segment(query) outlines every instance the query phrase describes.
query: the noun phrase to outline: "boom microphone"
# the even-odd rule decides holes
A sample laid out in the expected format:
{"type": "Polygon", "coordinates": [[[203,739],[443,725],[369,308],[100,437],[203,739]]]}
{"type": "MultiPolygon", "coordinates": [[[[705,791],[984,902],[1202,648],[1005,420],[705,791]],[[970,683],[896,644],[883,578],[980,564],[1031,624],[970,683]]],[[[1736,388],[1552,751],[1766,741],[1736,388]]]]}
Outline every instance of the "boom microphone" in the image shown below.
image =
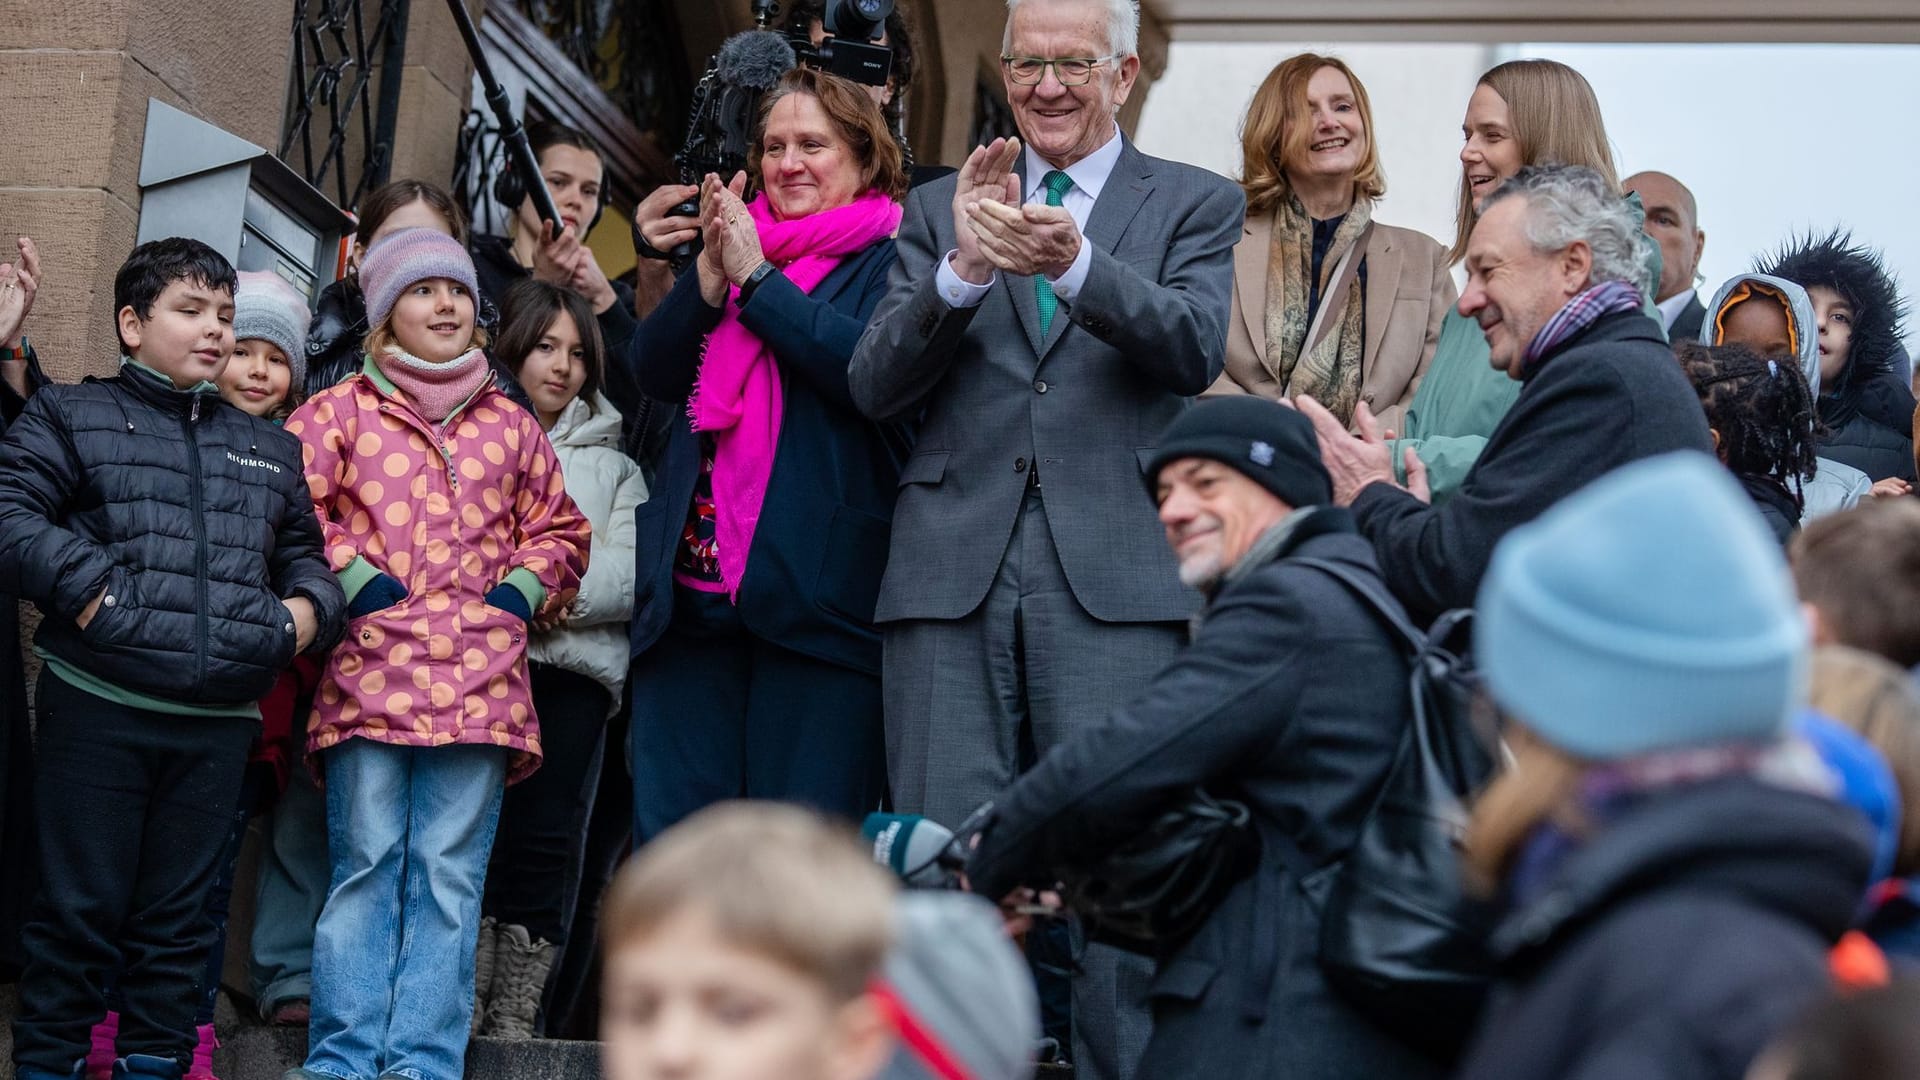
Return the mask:
{"type": "Polygon", "coordinates": [[[716,56],[714,67],[719,79],[732,86],[764,91],[772,89],[783,75],[797,64],[794,48],[784,36],[773,31],[756,29],[737,33],[725,41],[716,56]]]}

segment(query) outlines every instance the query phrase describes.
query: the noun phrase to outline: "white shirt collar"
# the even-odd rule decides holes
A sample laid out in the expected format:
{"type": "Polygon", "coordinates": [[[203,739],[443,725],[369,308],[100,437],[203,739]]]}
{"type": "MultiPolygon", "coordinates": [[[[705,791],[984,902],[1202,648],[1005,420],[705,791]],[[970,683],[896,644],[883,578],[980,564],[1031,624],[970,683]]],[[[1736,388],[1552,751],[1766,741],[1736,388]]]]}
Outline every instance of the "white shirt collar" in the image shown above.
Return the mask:
{"type": "MultiPolygon", "coordinates": [[[[1064,170],[1073,181],[1074,189],[1085,194],[1090,199],[1097,200],[1106,182],[1117,163],[1123,148],[1123,139],[1116,122],[1111,136],[1102,146],[1064,170]]],[[[1024,149],[1027,183],[1024,201],[1033,201],[1042,197],[1045,175],[1054,169],[1028,144],[1024,149]]]]}
{"type": "Polygon", "coordinates": [[[1673,295],[1663,301],[1659,301],[1656,305],[1662,317],[1664,328],[1670,331],[1675,321],[1683,310],[1696,297],[1696,289],[1689,288],[1673,295]]]}

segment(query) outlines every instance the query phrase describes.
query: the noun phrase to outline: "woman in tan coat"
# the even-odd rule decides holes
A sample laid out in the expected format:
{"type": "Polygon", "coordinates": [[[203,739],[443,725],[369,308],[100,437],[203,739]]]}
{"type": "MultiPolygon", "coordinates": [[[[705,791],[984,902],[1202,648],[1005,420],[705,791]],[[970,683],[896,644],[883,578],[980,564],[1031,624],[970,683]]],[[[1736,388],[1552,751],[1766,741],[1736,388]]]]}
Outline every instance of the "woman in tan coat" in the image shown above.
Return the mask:
{"type": "Polygon", "coordinates": [[[1396,428],[1436,347],[1443,318],[1457,300],[1443,245],[1425,234],[1372,221],[1372,205],[1385,191],[1366,90],[1341,60],[1309,53],[1286,59],[1268,75],[1253,98],[1242,132],[1244,187],[1248,204],[1243,235],[1235,250],[1235,288],[1224,372],[1208,394],[1251,393],[1273,398],[1310,394],[1350,426],[1358,405],[1365,402],[1386,428],[1396,428]]]}

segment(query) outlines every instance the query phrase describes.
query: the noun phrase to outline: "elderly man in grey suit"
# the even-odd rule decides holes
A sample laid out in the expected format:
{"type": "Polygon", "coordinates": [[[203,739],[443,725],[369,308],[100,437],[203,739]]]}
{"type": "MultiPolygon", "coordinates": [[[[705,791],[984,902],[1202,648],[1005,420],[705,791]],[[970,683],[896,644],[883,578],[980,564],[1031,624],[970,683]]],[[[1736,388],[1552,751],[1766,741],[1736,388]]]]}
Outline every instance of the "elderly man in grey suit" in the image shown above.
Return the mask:
{"type": "MultiPolygon", "coordinates": [[[[883,675],[889,779],[896,807],[954,825],[1013,781],[1020,768],[1132,696],[1176,651],[1193,604],[1138,486],[1160,431],[1222,371],[1235,242],[1245,204],[1239,189],[1217,174],[1140,154],[1120,133],[1115,117],[1137,77],[1138,10],[1131,0],[1010,0],[1001,71],[1022,137],[977,148],[957,175],[916,188],[909,197],[888,293],[862,339],[848,371],[854,402],[875,420],[919,419],[918,445],[902,471],[889,560],[875,613],[885,632],[883,675]]],[[[1114,986],[1110,962],[1089,956],[1092,977],[1075,982],[1076,1066],[1098,1080],[1127,1076],[1146,1035],[1141,986],[1114,986]]]]}

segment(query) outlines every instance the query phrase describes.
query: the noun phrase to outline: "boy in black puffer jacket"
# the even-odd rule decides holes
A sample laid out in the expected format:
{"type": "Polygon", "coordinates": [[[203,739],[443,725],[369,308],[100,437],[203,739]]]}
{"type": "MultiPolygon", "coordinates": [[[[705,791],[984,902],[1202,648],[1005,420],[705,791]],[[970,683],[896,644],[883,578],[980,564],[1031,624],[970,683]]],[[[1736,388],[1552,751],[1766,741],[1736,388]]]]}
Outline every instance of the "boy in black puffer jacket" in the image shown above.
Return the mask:
{"type": "Polygon", "coordinates": [[[259,715],[257,703],[298,653],[328,649],[342,632],[346,598],[324,559],[297,441],[275,426],[224,404],[214,383],[233,349],[233,268],[200,242],[176,238],[141,245],[122,266],[115,283],[116,323],[124,353],[118,375],[36,393],[0,444],[0,589],[34,601],[44,613],[35,648],[46,664],[38,689],[35,789],[40,887],[24,940],[28,957],[12,1041],[17,1076],[29,1080],[69,1077],[88,1051],[88,1028],[104,1014],[103,980],[117,969],[122,1002],[117,1076],[177,1080],[195,1048],[194,993],[214,933],[205,905],[259,715]]]}

